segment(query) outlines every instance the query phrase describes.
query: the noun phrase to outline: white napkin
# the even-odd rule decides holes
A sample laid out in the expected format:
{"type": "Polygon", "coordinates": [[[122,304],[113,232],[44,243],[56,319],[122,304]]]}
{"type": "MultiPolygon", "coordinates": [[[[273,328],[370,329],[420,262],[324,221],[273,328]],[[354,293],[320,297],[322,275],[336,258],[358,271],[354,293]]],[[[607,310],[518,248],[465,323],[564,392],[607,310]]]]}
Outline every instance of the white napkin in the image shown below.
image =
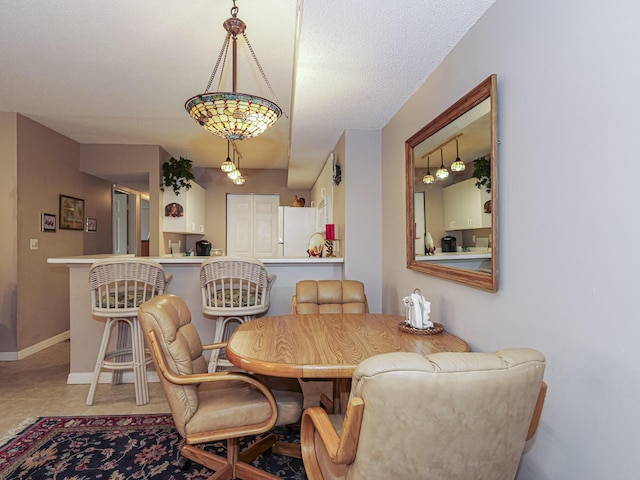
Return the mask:
{"type": "Polygon", "coordinates": [[[430,315],[430,302],[426,301],[424,297],[419,293],[415,292],[408,296],[403,298],[407,312],[407,321],[413,328],[424,329],[433,327],[433,322],[429,321],[430,315]]]}

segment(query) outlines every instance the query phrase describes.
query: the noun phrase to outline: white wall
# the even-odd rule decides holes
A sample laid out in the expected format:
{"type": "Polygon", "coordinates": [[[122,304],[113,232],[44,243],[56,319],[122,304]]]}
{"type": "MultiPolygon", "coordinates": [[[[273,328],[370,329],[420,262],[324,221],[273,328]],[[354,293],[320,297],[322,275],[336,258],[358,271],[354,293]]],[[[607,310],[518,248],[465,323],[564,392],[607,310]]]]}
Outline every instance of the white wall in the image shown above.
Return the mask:
{"type": "Polygon", "coordinates": [[[345,151],[343,165],[345,225],[344,243],[344,278],[361,280],[365,283],[368,304],[371,312],[382,312],[382,280],[380,274],[382,270],[382,238],[376,233],[382,230],[382,218],[380,214],[382,207],[381,148],[381,131],[346,130],[344,134],[345,151]]]}
{"type": "Polygon", "coordinates": [[[640,164],[636,157],[640,147],[637,114],[640,107],[640,65],[638,59],[640,3],[624,0],[571,2],[512,0],[498,0],[382,131],[383,215],[383,312],[400,313],[400,298],[418,286],[431,302],[434,319],[469,342],[473,350],[488,351],[516,345],[539,348],[547,357],[546,379],[549,389],[540,428],[523,459],[518,478],[522,480],[617,479],[638,477],[637,468],[640,386],[640,326],[635,298],[640,259],[635,243],[640,235],[638,220],[640,164]],[[500,291],[492,294],[409,271],[405,267],[405,235],[404,140],[490,74],[498,73],[500,184],[500,291]]]}

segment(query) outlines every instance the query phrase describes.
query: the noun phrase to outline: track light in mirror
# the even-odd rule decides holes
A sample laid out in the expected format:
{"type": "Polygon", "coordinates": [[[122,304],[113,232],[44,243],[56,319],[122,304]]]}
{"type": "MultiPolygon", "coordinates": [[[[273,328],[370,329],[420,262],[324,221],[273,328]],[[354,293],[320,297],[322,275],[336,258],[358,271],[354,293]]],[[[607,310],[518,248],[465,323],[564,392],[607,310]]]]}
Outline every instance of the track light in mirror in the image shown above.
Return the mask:
{"type": "Polygon", "coordinates": [[[451,164],[451,167],[450,167],[453,172],[461,172],[465,170],[466,166],[459,157],[458,148],[458,140],[457,137],[455,141],[456,143],[456,157],[455,161],[451,164]]]}
{"type": "Polygon", "coordinates": [[[445,179],[449,176],[449,172],[444,165],[443,156],[443,152],[442,148],[440,149],[441,155],[441,166],[436,172],[436,177],[441,180],[445,179]]]}
{"type": "Polygon", "coordinates": [[[208,131],[213,134],[229,140],[243,140],[260,135],[276,122],[282,113],[281,109],[276,103],[255,95],[237,92],[237,35],[242,35],[255,62],[267,86],[273,97],[277,98],[256,56],[245,32],[246,24],[237,17],[238,9],[234,1],[231,10],[232,17],[226,20],[223,25],[227,33],[214,68],[204,93],[194,96],[186,101],[185,108],[192,118],[208,131]],[[218,86],[220,88],[230,43],[232,52],[232,92],[223,91],[209,92],[221,61],[222,65],[218,86]]]}
{"type": "Polygon", "coordinates": [[[426,175],[424,175],[422,180],[424,184],[431,184],[435,183],[435,179],[433,175],[430,172],[430,161],[429,156],[427,156],[428,166],[427,172],[426,175]]]}

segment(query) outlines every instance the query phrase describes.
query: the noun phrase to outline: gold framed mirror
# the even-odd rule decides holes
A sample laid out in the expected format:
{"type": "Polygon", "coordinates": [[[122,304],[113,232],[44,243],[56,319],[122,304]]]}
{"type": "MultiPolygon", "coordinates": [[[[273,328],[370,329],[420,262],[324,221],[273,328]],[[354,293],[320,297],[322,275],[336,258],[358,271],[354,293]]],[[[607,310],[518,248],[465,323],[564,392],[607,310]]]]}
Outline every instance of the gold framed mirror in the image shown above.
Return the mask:
{"type": "Polygon", "coordinates": [[[406,236],[407,268],[420,272],[493,292],[498,290],[498,178],[497,75],[490,76],[411,137],[405,142],[406,160],[406,236]]]}

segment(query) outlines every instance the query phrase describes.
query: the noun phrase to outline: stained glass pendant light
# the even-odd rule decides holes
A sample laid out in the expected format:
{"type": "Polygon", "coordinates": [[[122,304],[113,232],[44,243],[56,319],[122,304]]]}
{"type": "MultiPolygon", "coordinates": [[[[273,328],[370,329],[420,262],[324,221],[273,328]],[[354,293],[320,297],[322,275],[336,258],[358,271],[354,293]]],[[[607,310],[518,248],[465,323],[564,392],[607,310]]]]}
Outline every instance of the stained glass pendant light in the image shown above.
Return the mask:
{"type": "Polygon", "coordinates": [[[237,92],[237,37],[240,33],[245,40],[253,58],[272,95],[277,98],[256,56],[245,32],[246,24],[237,17],[238,8],[233,0],[234,5],[231,9],[231,18],[227,19],[223,24],[227,34],[216,63],[204,93],[194,96],[186,101],[185,108],[192,118],[208,131],[213,134],[229,140],[244,140],[260,135],[276,122],[282,113],[281,108],[275,103],[267,99],[255,95],[237,92]],[[209,92],[222,59],[221,80],[231,40],[232,54],[232,92],[209,92]]]}
{"type": "Polygon", "coordinates": [[[245,179],[239,169],[240,165],[241,156],[238,156],[238,161],[236,170],[239,174],[237,177],[232,180],[235,185],[240,186],[244,185],[245,183],[245,179]]]}
{"type": "Polygon", "coordinates": [[[233,157],[233,170],[228,173],[227,174],[228,178],[232,180],[234,180],[241,176],[241,173],[239,169],[239,164],[237,167],[235,162],[236,160],[236,152],[234,148],[233,157]]]}
{"type": "Polygon", "coordinates": [[[450,167],[453,172],[461,172],[465,170],[466,166],[459,157],[458,150],[458,140],[456,137],[456,157],[455,161],[451,164],[451,167],[450,167]]]}
{"type": "Polygon", "coordinates": [[[435,183],[435,179],[433,175],[430,172],[430,160],[428,156],[427,157],[428,163],[428,167],[426,175],[424,175],[422,180],[424,184],[431,184],[435,183]]]}
{"type": "Polygon", "coordinates": [[[230,142],[229,140],[227,141],[228,145],[228,154],[226,159],[221,165],[221,170],[226,173],[232,172],[235,168],[235,164],[231,161],[230,156],[230,142]]]}
{"type": "Polygon", "coordinates": [[[445,179],[449,176],[449,172],[444,165],[443,160],[443,152],[442,148],[440,149],[441,155],[441,166],[436,172],[436,177],[439,179],[445,179]]]}

